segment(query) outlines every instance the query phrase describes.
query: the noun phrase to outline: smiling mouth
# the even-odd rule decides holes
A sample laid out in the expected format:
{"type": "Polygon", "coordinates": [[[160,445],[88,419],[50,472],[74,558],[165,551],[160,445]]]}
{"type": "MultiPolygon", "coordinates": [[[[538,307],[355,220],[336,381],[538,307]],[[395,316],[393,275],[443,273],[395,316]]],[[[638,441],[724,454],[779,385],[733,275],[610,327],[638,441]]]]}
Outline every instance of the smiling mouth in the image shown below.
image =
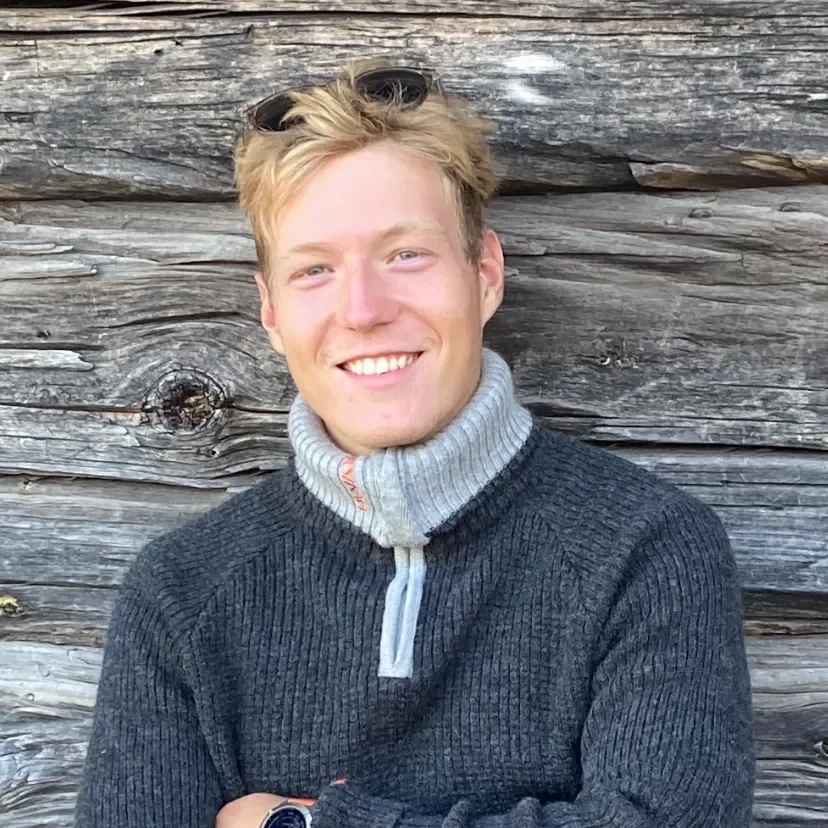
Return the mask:
{"type": "Polygon", "coordinates": [[[414,364],[424,352],[395,353],[391,357],[367,358],[345,362],[338,365],[339,368],[349,375],[361,377],[382,376],[404,370],[414,364]]]}

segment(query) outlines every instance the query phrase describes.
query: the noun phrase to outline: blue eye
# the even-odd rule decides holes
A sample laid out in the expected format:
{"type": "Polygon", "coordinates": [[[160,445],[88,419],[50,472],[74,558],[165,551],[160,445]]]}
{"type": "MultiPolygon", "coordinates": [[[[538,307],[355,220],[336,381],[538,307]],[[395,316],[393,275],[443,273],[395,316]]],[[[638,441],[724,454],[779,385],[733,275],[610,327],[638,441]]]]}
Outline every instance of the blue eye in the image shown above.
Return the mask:
{"type": "Polygon", "coordinates": [[[318,268],[320,269],[326,267],[323,265],[313,265],[300,272],[298,275],[299,277],[309,275],[309,276],[318,275],[311,272],[318,268]]]}

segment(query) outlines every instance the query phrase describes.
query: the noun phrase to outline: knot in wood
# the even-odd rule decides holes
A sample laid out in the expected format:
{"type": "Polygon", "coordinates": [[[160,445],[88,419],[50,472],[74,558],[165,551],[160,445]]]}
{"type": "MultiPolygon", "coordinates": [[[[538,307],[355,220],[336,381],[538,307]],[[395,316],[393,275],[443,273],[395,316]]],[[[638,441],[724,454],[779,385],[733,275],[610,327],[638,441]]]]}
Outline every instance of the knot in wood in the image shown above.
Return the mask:
{"type": "Polygon", "coordinates": [[[169,433],[193,432],[200,431],[215,423],[222,415],[226,406],[226,395],[220,385],[211,377],[204,372],[193,369],[177,369],[162,376],[147,395],[142,408],[152,426],[169,433]]]}
{"type": "Polygon", "coordinates": [[[704,219],[713,217],[713,211],[708,208],[698,207],[691,210],[688,217],[691,218],[704,219]]]}
{"type": "Polygon", "coordinates": [[[22,614],[23,610],[17,599],[9,595],[0,595],[0,616],[15,617],[22,614]]]}

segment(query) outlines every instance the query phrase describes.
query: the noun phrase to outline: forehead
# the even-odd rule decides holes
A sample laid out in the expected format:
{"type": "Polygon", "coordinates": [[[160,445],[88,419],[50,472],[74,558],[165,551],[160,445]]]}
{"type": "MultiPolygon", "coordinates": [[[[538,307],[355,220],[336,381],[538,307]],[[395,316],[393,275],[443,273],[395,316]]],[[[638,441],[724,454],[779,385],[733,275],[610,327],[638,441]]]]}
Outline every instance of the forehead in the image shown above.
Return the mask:
{"type": "Polygon", "coordinates": [[[313,243],[345,245],[370,241],[390,228],[401,225],[450,236],[456,221],[446,180],[436,165],[414,157],[399,147],[376,145],[328,161],[305,180],[296,196],[287,204],[278,221],[276,239],[277,254],[282,255],[298,245],[313,243]]]}

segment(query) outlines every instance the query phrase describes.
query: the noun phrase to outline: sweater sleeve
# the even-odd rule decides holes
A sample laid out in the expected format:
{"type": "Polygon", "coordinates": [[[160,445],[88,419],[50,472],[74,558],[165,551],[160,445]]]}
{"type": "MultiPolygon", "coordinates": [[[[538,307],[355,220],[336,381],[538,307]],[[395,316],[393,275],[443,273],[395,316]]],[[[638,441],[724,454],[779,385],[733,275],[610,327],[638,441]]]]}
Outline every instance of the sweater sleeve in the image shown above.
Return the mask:
{"type": "Polygon", "coordinates": [[[183,635],[178,625],[165,616],[163,595],[148,575],[147,550],[128,574],[118,596],[112,616],[97,695],[92,732],[76,808],[76,825],[94,828],[211,828],[222,803],[222,790],[202,732],[186,674],[183,635]]]}
{"type": "MultiPolygon", "coordinates": [[[[360,787],[349,784],[325,789],[320,797],[313,828],[660,828],[746,828],[750,824],[755,775],[755,756],[749,675],[742,629],[740,592],[735,563],[724,527],[711,509],[693,498],[676,498],[668,503],[631,553],[622,578],[618,581],[601,635],[598,662],[592,676],[592,699],[581,737],[582,788],[573,801],[520,800],[508,813],[486,813],[466,799],[458,802],[444,815],[417,814],[403,804],[367,795],[360,787]]],[[[484,803],[487,791],[480,791],[475,801],[484,803]]]]}

